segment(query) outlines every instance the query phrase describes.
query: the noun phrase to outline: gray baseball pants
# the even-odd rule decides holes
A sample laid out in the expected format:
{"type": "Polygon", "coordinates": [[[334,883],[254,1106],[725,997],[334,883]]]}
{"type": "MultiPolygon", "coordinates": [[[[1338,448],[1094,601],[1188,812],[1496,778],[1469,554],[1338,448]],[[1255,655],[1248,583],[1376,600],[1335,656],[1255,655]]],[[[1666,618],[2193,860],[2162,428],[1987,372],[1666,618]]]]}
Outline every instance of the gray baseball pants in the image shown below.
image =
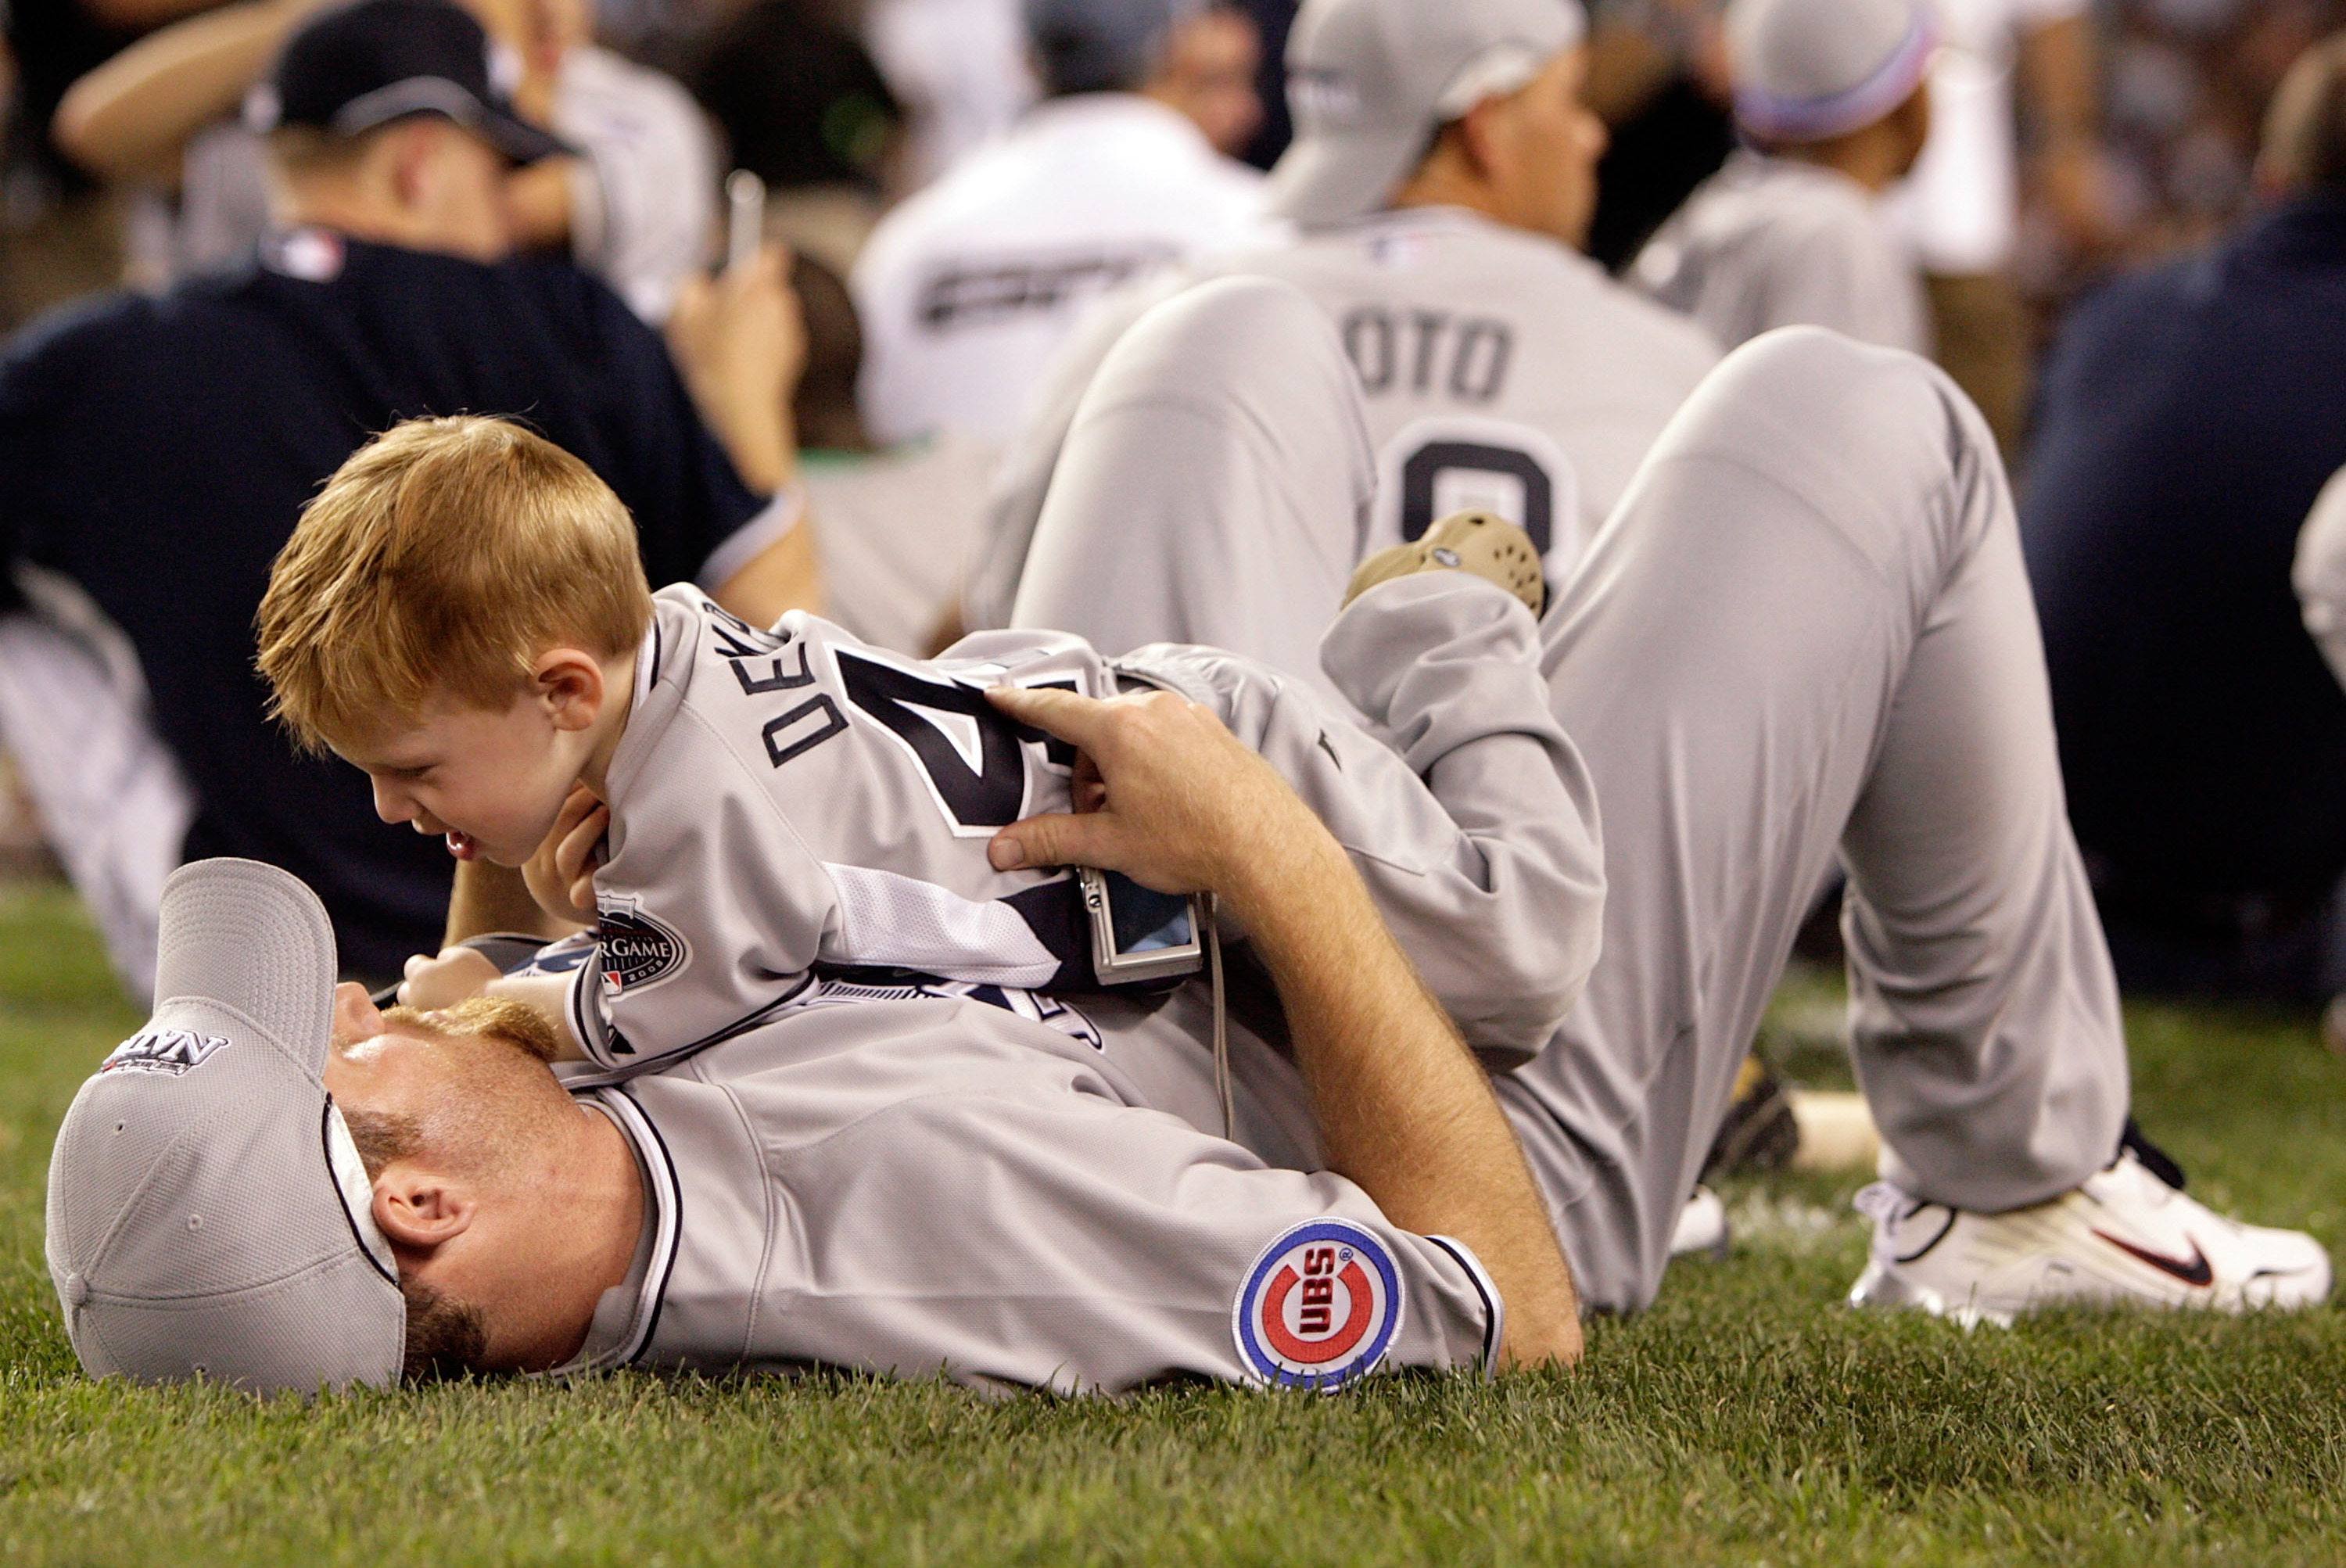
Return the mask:
{"type": "MultiPolygon", "coordinates": [[[[1636,1308],[1658,1288],[1670,1237],[1808,903],[1837,854],[1850,875],[1846,911],[1856,1069],[1885,1141],[1884,1175],[1920,1196],[1982,1211],[2015,1208],[2064,1192],[2114,1157],[2129,1095],[2116,984],[2065,810],[2040,644],[2002,463],[1980,415],[1942,373],[1916,357],[1792,328],[1746,344],[1705,382],[1667,430],[1543,626],[1553,708],[1596,784],[1606,876],[1601,954],[1580,1003],[1537,1059],[1494,1080],[1549,1202],[1586,1303],[1636,1308]]],[[[1288,668],[1343,539],[1357,536],[1354,479],[1344,464],[1249,472],[1285,452],[1342,453],[1357,408],[1316,394],[1334,339],[1267,330],[1290,306],[1259,283],[1249,292],[1196,290],[1158,308],[1111,355],[1076,423],[1081,466],[1056,476],[1035,549],[1185,564],[1138,581],[1129,637],[1115,576],[1093,576],[1077,627],[1108,651],[1150,636],[1214,631],[1242,651],[1288,668]],[[1239,566],[1211,557],[1242,515],[1259,524],[1239,566]],[[1205,411],[1239,409],[1248,437],[1233,443],[1205,411]],[[1311,565],[1298,594],[1271,570],[1281,559],[1311,565]]],[[[1021,619],[1053,610],[1020,591],[1021,619]]]]}

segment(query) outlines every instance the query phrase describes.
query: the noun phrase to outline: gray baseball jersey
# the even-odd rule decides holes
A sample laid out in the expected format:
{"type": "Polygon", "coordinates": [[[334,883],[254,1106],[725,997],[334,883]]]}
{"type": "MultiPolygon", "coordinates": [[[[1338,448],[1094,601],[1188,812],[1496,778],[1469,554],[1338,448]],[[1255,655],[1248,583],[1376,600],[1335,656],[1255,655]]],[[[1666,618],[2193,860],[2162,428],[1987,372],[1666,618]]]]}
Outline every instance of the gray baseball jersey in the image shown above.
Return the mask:
{"type": "Polygon", "coordinates": [[[760,1028],[618,1086],[578,1090],[614,1119],[638,1154],[649,1202],[635,1268],[603,1301],[574,1371],[628,1365],[682,1370],[784,1370],[820,1365],[976,1383],[1116,1390],[1182,1376],[1334,1390],[1382,1367],[1487,1367],[1503,1330],[1498,1293],[1466,1247],[1396,1228],[1359,1187],[1337,1175],[1280,1166],[1158,1108],[1118,1055],[1160,1049],[1149,1015],[1128,1006],[1132,1030],[1079,1037],[1040,1025],[1010,1006],[914,985],[888,990],[821,982],[760,1028]]]}
{"type": "MultiPolygon", "coordinates": [[[[1193,273],[1189,277],[1263,276],[1291,282],[1334,320],[1360,384],[1379,478],[1365,528],[1350,545],[1353,560],[1420,533],[1440,514],[1474,505],[1494,511],[1525,527],[1545,555],[1551,582],[1561,583],[1670,416],[1719,356],[1705,331],[1613,282],[1591,261],[1554,240],[1449,208],[1394,210],[1193,273]]],[[[1070,346],[1006,459],[964,600],[971,626],[1012,625],[1017,586],[1042,502],[1081,395],[1117,336],[1168,291],[1161,288],[1107,303],[1070,346]]]]}
{"type": "Polygon", "coordinates": [[[754,1027],[805,992],[817,967],[897,969],[982,986],[1088,987],[1088,930],[1066,871],[994,871],[984,851],[994,830],[1028,814],[1069,809],[1071,749],[995,712],[983,688],[1003,681],[1110,694],[1133,677],[1202,701],[1283,773],[1349,849],[1434,990],[1481,1050],[1518,1060],[1552,1033],[1593,963],[1601,882],[1592,808],[1577,756],[1547,711],[1531,617],[1494,585],[1460,576],[1378,594],[1357,608],[1359,699],[1393,741],[1379,740],[1301,686],[1248,661],[1198,648],[1153,647],[1112,667],[1079,639],[1056,633],[990,633],[968,639],[933,665],[883,652],[800,612],[760,632],[727,615],[688,585],[662,590],[638,666],[634,708],[607,773],[612,821],[596,888],[601,911],[593,961],[578,965],[567,1013],[587,1056],[607,1069],[691,1051],[754,1027]]]}
{"type": "Polygon", "coordinates": [[[1831,328],[1860,341],[1928,354],[1933,335],[1916,265],[1864,188],[1835,169],[1743,151],[1703,184],[1647,245],[1628,273],[1631,281],[1659,302],[1692,317],[1729,348],[1780,325],[1810,324],[1831,328]]]}

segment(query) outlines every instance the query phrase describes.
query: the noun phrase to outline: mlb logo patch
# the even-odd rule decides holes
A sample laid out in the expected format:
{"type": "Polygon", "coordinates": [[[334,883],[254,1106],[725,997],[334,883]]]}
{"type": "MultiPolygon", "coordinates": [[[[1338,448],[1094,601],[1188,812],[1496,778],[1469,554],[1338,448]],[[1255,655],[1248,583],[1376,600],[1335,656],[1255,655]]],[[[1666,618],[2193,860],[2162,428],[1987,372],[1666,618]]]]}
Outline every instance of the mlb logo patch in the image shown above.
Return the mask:
{"type": "Polygon", "coordinates": [[[1387,1245],[1362,1226],[1331,1217],[1298,1225],[1274,1240],[1253,1263],[1234,1303],[1233,1335],[1240,1359],[1250,1371],[1273,1386],[1311,1388],[1331,1392],[1381,1363],[1401,1325],[1403,1306],[1396,1261],[1387,1245]]]}

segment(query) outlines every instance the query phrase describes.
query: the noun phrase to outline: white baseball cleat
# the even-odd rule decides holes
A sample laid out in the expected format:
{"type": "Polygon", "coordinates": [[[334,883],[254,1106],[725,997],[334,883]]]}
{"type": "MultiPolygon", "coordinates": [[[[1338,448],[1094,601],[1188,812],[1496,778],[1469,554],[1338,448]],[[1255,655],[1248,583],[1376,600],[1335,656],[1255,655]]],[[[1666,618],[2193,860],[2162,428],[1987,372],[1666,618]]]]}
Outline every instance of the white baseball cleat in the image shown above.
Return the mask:
{"type": "Polygon", "coordinates": [[[1921,1200],[1887,1183],[1876,1183],[1858,1194],[1855,1205],[1876,1222],[1870,1260],[1850,1294],[1852,1305],[1916,1308],[1971,1326],[1983,1321],[2008,1327],[2017,1315],[2037,1308],[2071,1302],[2133,1303],[2228,1311],[2311,1306],[2327,1298],[2332,1277],[2331,1260],[2317,1240],[2304,1233],[2247,1226],[2217,1214],[2155,1176],[2129,1151],[2080,1186],[2049,1202],[2002,1214],[1974,1213],[1921,1200]]]}
{"type": "Polygon", "coordinates": [[[1697,1185],[1676,1221],[1670,1249],[1671,1257],[1699,1253],[1721,1259],[1729,1254],[1731,1243],[1729,1217],[1722,1200],[1708,1186],[1697,1185]]]}

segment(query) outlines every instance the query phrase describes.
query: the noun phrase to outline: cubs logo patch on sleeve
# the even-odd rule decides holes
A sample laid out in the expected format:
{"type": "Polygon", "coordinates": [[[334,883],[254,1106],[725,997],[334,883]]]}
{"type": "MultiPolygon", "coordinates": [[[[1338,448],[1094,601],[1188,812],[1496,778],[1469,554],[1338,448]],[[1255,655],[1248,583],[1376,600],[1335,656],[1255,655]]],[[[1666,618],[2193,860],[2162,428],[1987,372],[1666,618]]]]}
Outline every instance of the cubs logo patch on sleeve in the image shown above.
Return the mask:
{"type": "Polygon", "coordinates": [[[1327,1218],[1297,1225],[1270,1243],[1249,1269],[1234,1305],[1233,1333],[1239,1357],[1250,1371],[1273,1386],[1333,1390],[1372,1370],[1382,1359],[1400,1327],[1403,1309],[1398,1267],[1390,1247],[1368,1229],[1343,1219],[1327,1218]]]}

